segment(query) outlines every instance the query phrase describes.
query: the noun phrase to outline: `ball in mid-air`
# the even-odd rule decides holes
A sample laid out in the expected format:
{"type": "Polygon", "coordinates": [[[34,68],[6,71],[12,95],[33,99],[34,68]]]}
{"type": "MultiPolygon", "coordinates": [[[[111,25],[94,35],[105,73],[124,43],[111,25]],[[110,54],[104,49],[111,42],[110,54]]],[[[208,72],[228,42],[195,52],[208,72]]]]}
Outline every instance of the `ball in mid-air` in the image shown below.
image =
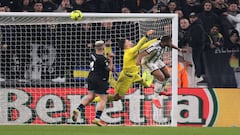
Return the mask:
{"type": "Polygon", "coordinates": [[[70,13],[70,18],[73,20],[80,21],[83,17],[83,13],[79,10],[75,10],[70,13]]]}

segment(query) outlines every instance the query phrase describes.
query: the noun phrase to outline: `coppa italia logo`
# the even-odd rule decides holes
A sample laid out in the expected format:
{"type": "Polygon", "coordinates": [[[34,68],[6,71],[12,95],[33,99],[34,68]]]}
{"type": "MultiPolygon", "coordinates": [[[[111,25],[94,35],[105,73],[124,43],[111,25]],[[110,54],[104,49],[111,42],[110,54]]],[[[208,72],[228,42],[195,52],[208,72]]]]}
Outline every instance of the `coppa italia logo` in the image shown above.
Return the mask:
{"type": "Polygon", "coordinates": [[[217,99],[215,93],[213,89],[193,88],[187,89],[179,89],[178,98],[178,107],[177,112],[179,117],[178,118],[178,126],[213,126],[216,120],[218,109],[217,99]]]}
{"type": "MultiPolygon", "coordinates": [[[[70,124],[74,122],[71,119],[71,112],[76,108],[87,93],[87,88],[23,88],[21,89],[0,89],[0,123],[15,124],[23,123],[42,124],[70,124]]],[[[121,100],[108,104],[102,116],[102,119],[109,124],[132,125],[136,124],[147,125],[155,125],[170,123],[171,105],[171,97],[161,96],[161,101],[164,107],[161,109],[156,108],[151,101],[153,94],[153,88],[149,88],[142,91],[133,89],[130,89],[128,94],[121,100]]],[[[178,108],[176,109],[178,124],[180,126],[186,126],[190,125],[201,126],[213,126],[217,113],[217,107],[215,94],[212,90],[202,89],[180,89],[178,97],[178,108]]],[[[77,122],[79,124],[90,124],[92,119],[95,117],[95,104],[90,104],[85,108],[85,112],[82,112],[77,122]]],[[[109,93],[113,93],[112,88],[109,93]]]]}

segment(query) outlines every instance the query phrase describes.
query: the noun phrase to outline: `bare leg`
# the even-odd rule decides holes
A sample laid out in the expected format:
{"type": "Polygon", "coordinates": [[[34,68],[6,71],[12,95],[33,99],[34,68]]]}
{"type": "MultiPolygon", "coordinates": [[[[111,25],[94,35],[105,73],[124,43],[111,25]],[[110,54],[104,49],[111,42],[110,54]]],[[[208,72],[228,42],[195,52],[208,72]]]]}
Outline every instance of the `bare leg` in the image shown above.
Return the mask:
{"type": "Polygon", "coordinates": [[[89,104],[95,97],[95,93],[90,91],[89,90],[88,95],[79,103],[85,106],[89,104]]]}
{"type": "Polygon", "coordinates": [[[154,90],[155,94],[154,92],[154,98],[157,98],[159,93],[159,91],[160,93],[164,83],[165,77],[163,73],[160,69],[153,71],[152,74],[155,78],[156,79],[155,84],[154,90]]]}
{"type": "Polygon", "coordinates": [[[100,101],[97,108],[98,111],[103,111],[106,105],[106,103],[108,99],[107,95],[105,94],[100,94],[100,101]]]}
{"type": "Polygon", "coordinates": [[[160,69],[153,71],[152,74],[157,80],[161,82],[162,81],[164,81],[165,77],[163,73],[160,69]]]}
{"type": "Polygon", "coordinates": [[[97,125],[100,126],[105,126],[105,123],[102,123],[100,119],[103,111],[106,105],[108,98],[107,94],[100,94],[99,98],[100,96],[100,101],[97,107],[96,116],[94,120],[93,119],[92,123],[97,125]]]}

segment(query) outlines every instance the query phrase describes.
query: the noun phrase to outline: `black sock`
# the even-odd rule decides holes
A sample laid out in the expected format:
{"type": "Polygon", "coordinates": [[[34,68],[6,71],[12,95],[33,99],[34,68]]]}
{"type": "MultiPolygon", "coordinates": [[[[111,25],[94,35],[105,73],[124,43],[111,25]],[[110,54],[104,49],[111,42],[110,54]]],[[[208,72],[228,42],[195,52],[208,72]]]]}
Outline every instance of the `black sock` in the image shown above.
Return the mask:
{"type": "Polygon", "coordinates": [[[76,108],[80,111],[83,111],[85,108],[86,107],[82,104],[81,104],[76,108]]]}
{"type": "Polygon", "coordinates": [[[99,119],[100,119],[101,116],[103,111],[99,111],[99,109],[96,113],[96,118],[99,119]]]}

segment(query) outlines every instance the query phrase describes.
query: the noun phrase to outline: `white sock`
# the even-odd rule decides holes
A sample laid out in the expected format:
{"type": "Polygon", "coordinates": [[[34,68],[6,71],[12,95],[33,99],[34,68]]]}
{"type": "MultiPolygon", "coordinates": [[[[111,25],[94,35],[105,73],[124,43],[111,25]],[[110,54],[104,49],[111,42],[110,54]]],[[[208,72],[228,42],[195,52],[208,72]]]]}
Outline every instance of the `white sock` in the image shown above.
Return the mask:
{"type": "Polygon", "coordinates": [[[159,92],[161,92],[163,84],[163,82],[159,81],[155,81],[154,85],[155,83],[154,87],[155,85],[154,90],[154,98],[158,98],[159,94],[159,92]]]}
{"type": "Polygon", "coordinates": [[[163,82],[162,90],[161,91],[164,89],[169,81],[169,78],[165,78],[163,82]]]}
{"type": "Polygon", "coordinates": [[[155,92],[154,93],[153,97],[154,95],[154,99],[157,99],[159,95],[159,93],[155,92]]]}

